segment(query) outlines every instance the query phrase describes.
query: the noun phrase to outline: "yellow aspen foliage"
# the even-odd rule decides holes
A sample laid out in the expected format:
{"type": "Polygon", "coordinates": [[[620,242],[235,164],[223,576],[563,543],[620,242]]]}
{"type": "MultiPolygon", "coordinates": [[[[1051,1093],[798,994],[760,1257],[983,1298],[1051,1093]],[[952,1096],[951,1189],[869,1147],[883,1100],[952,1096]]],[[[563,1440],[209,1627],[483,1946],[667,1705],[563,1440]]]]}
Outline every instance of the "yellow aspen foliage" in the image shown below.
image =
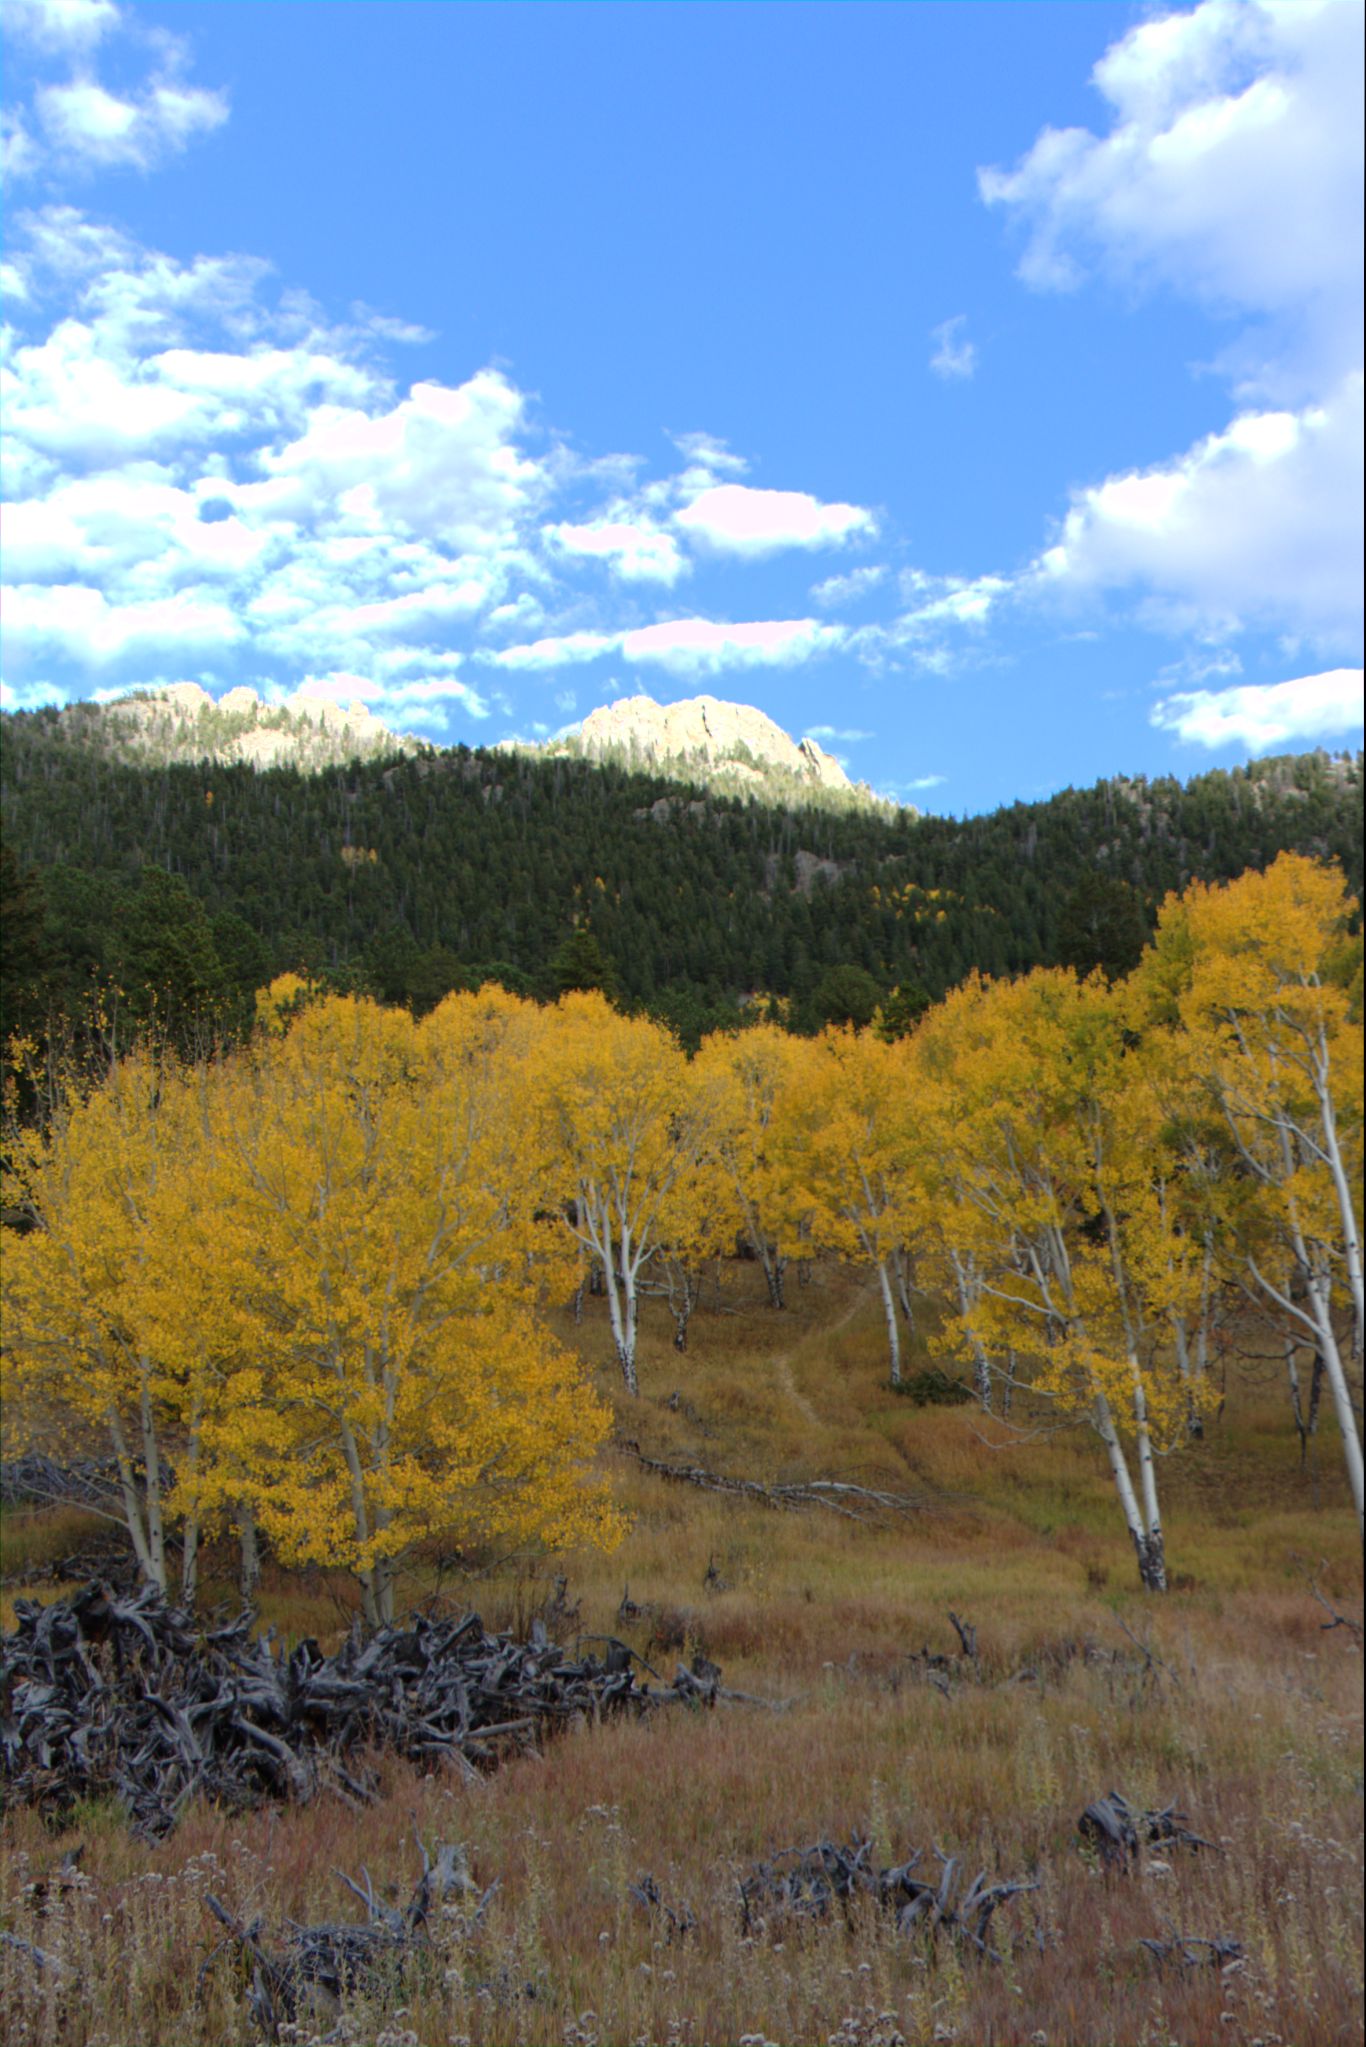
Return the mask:
{"type": "Polygon", "coordinates": [[[1088,1422],[1104,1446],[1145,1587],[1165,1586],[1165,1550],[1158,1500],[1156,1457],[1182,1440],[1195,1393],[1176,1365],[1167,1312],[1197,1281],[1192,1263],[1172,1256],[1159,1117],[1143,1090],[1133,1085],[1120,999],[1097,976],[1080,983],[1069,970],[1039,970],[1013,984],[973,981],[954,993],[924,1024],[915,1044],[916,1061],[939,1094],[934,1114],[939,1194],[952,1189],[952,1214],[942,1222],[950,1252],[970,1262],[975,1284],[960,1300],[959,1327],[970,1348],[1009,1353],[1030,1363],[1032,1387],[1064,1413],[1088,1422]]]}
{"type": "Polygon", "coordinates": [[[417,1541],[437,1530],[467,1545],[615,1541],[620,1527],[602,1488],[586,1481],[583,1468],[606,1435],[611,1417],[574,1358],[536,1321],[536,1173],[526,1171],[527,1117],[517,1114],[518,1067],[496,1051],[520,1022],[512,997],[452,996],[424,1024],[363,999],[332,997],[302,1011],[283,1038],[222,1063],[211,1109],[220,1179],[212,1217],[220,1319],[234,1359],[206,1420],[196,1499],[204,1510],[247,1497],[282,1561],[338,1563],[356,1573],[371,1622],[392,1616],[398,1563],[417,1541]]]}
{"type": "Polygon", "coordinates": [[[660,1246],[696,1243],[716,1206],[714,1168],[708,1152],[716,1119],[715,1090],[710,1074],[694,1071],[669,1031],[648,1018],[622,1016],[597,991],[567,994],[547,1015],[538,1058],[527,1080],[538,1105],[541,1153],[557,1160],[561,1209],[570,1237],[601,1264],[618,1363],[628,1392],[638,1392],[636,1357],[641,1274],[660,1246]]]}
{"type": "Polygon", "coordinates": [[[779,1133],[786,1167],[793,1173],[815,1243],[848,1258],[872,1263],[878,1276],[887,1324],[891,1384],[901,1382],[901,1350],[891,1263],[913,1230],[917,1191],[911,1171],[910,1118],[913,1106],[907,1094],[905,1062],[900,1050],[872,1033],[830,1028],[811,1044],[798,1095],[779,1133]]]}
{"type": "Polygon", "coordinates": [[[810,1236],[802,1236],[791,1149],[784,1141],[785,1124],[793,1113],[811,1056],[809,1044],[768,1021],[735,1034],[718,1033],[704,1040],[693,1063],[695,1073],[713,1084],[715,1106],[714,1155],[731,1189],[737,1218],[763,1270],[771,1306],[783,1308],[786,1268],[793,1257],[810,1257],[810,1236]]]}
{"type": "Polygon", "coordinates": [[[112,1062],[101,1085],[54,1100],[47,1130],[15,1130],[7,1135],[4,1202],[30,1210],[38,1227],[7,1242],[0,1276],[3,1304],[3,1389],[7,1441],[16,1448],[46,1424],[77,1443],[107,1445],[117,1463],[124,1516],[141,1571],[148,1581],[166,1590],[167,1468],[172,1450],[180,1468],[193,1456],[201,1357],[198,1335],[178,1270],[177,1247],[196,1220],[202,1189],[191,1094],[177,1072],[144,1047],[112,1062]],[[166,1310],[178,1296],[187,1311],[178,1323],[166,1310]]]}
{"type": "Polygon", "coordinates": [[[1172,1135],[1205,1202],[1224,1271],[1245,1293],[1281,1319],[1290,1339],[1312,1346],[1329,1381],[1358,1518],[1363,1508],[1362,1451],[1356,1410],[1366,1317],[1361,1240],[1363,1042],[1359,1001],[1360,939],[1351,937],[1357,909],[1336,867],[1284,853],[1267,869],[1222,886],[1196,885],[1164,906],[1154,947],[1132,977],[1129,996],[1136,1028],[1148,1035],[1172,1135]]]}

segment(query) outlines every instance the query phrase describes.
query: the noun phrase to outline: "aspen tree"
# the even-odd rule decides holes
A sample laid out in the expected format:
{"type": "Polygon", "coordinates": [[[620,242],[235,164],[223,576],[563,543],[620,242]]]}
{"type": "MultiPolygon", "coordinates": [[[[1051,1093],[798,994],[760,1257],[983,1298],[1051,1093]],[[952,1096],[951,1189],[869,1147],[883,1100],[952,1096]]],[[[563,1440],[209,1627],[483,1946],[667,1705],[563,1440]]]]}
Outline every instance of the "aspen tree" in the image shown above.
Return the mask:
{"type": "Polygon", "coordinates": [[[1362,1030],[1347,983],[1360,952],[1348,934],[1356,908],[1335,868],[1298,855],[1282,854],[1269,869],[1220,887],[1197,884],[1164,905],[1153,955],[1134,976],[1134,998],[1150,1027],[1168,1026],[1165,1048],[1188,1166],[1203,1188],[1215,1219],[1215,1241],[1226,1269],[1250,1300],[1280,1317],[1286,1332],[1311,1345],[1328,1381],[1359,1523],[1363,1512],[1363,1463],[1357,1403],[1365,1311],[1361,1250],[1362,1030]]]}
{"type": "Polygon", "coordinates": [[[584,1466],[607,1432],[609,1412],[531,1311],[544,1277],[545,1230],[536,1220],[538,1184],[521,1069],[507,1046],[520,1006],[503,997],[452,996],[424,1022],[355,998],[330,998],[299,1013],[285,1034],[220,1067],[219,1313],[233,1333],[235,1360],[206,1424],[199,1499],[228,1510],[245,1495],[282,1561],[340,1564],[357,1575],[370,1624],[393,1618],[398,1567],[414,1543],[438,1530],[464,1543],[614,1541],[620,1527],[601,1489],[585,1483],[584,1466]]]}
{"type": "Polygon", "coordinates": [[[940,1142],[954,1145],[954,1174],[965,1216],[955,1221],[950,1240],[976,1260],[976,1298],[961,1315],[968,1339],[988,1349],[994,1344],[1033,1359],[1035,1390],[1091,1427],[1103,1445],[1145,1588],[1166,1588],[1165,1543],[1158,1499],[1157,1456],[1180,1440],[1188,1394],[1168,1355],[1163,1309],[1172,1292],[1172,1274],[1154,1167],[1158,1122],[1128,1083],[1120,1002],[1097,977],[1080,985],[1070,972],[1040,970],[1013,984],[970,983],[950,996],[923,1029],[920,1052],[945,1085],[956,1136],[941,1122],[940,1142]]]}
{"type": "MultiPolygon", "coordinates": [[[[200,1209],[203,1189],[186,1087],[173,1069],[144,1047],[112,1061],[101,1085],[55,1098],[47,1129],[11,1131],[7,1141],[6,1205],[26,1206],[38,1221],[36,1229],[7,1243],[2,1267],[4,1394],[10,1439],[26,1434],[27,1418],[47,1415],[106,1438],[117,1468],[123,1516],[143,1580],[166,1592],[171,1460],[182,1470],[197,1456],[202,1352],[191,1301],[177,1269],[176,1246],[200,1209]],[[189,1312],[182,1318],[167,1311],[178,1298],[189,1312]]],[[[190,1524],[186,1592],[192,1595],[196,1529],[190,1524]]]]}
{"type": "Polygon", "coordinates": [[[705,1162],[716,1117],[715,1091],[704,1074],[694,1074],[669,1031],[647,1018],[621,1016],[597,992],[569,993],[548,1013],[534,1074],[529,1078],[541,1115],[542,1151],[556,1161],[566,1228],[572,1238],[601,1263],[615,1348],[627,1392],[638,1392],[637,1349],[641,1275],[660,1245],[694,1240],[709,1198],[705,1162]]]}
{"type": "Polygon", "coordinates": [[[914,1198],[908,1125],[911,1108],[904,1082],[904,1060],[899,1045],[886,1043],[873,1032],[829,1029],[812,1043],[799,1097],[783,1130],[790,1163],[809,1213],[814,1240],[846,1257],[867,1260],[877,1273],[886,1321],[890,1384],[901,1385],[901,1340],[891,1263],[904,1243],[914,1198]]]}
{"type": "Polygon", "coordinates": [[[783,1142],[785,1119],[791,1115],[810,1057],[808,1044],[773,1024],[764,1022],[735,1035],[721,1033],[704,1040],[694,1062],[695,1071],[716,1081],[718,1110],[715,1150],[719,1166],[729,1181],[739,1213],[740,1223],[762,1269],[771,1307],[782,1309],[785,1304],[785,1279],[790,1259],[804,1248],[795,1231],[790,1151],[783,1142]]]}

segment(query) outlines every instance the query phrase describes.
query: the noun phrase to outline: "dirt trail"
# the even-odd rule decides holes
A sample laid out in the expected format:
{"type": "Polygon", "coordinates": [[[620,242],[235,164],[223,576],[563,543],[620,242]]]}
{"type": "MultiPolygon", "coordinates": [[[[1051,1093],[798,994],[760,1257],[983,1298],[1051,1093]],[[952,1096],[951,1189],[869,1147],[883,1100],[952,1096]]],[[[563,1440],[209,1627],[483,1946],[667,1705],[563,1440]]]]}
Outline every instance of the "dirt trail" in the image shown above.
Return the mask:
{"type": "MultiPolygon", "coordinates": [[[[792,1371],[791,1360],[799,1344],[778,1355],[772,1362],[772,1369],[780,1387],[806,1421],[817,1427],[822,1426],[822,1419],[798,1387],[792,1371]]],[[[867,1300],[870,1289],[860,1287],[844,1311],[833,1324],[818,1333],[824,1338],[834,1337],[851,1322],[867,1300]]]]}

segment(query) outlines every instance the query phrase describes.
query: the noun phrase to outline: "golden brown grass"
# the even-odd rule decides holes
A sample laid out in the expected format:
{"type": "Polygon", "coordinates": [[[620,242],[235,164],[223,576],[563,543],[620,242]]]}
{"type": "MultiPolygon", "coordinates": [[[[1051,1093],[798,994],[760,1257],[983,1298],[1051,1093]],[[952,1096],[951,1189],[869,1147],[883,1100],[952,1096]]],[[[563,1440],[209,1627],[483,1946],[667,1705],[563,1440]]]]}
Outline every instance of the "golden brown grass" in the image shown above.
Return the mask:
{"type": "MultiPolygon", "coordinates": [[[[444,1917],[427,1968],[390,1996],[317,2016],[302,2038],[344,2025],[357,2042],[602,2043],[999,2043],[1222,2042],[1307,2047],[1359,2037],[1361,1990],[1361,1661],[1343,1631],[1325,1632],[1294,1557],[1323,1558],[1335,1597],[1359,1599],[1360,1564],[1329,1437],[1320,1444],[1317,1498],[1272,1385],[1239,1378],[1209,1441],[1165,1470],[1172,1565],[1184,1585],[1161,1602],[1142,1598],[1102,1472],[1084,1436],[990,1452],[971,1408],[916,1408],[884,1388],[878,1310],[854,1276],[822,1269],[780,1317],[761,1306],[750,1268],[724,1272],[726,1313],[698,1314],[688,1357],[673,1354],[663,1325],[648,1327],[639,1401],[619,1400],[621,1431],[654,1450],[761,1477],[861,1476],[923,1497],[914,1519],[878,1530],[736,1502],[650,1477],[620,1450],[610,1462],[634,1530],[619,1553],[500,1568],[454,1590],[499,1625],[527,1615],[566,1568],[584,1633],[623,1633],[668,1672],[677,1649],[650,1649],[660,1633],[706,1649],[736,1687],[794,1701],[781,1715],[741,1705],[582,1729],[475,1786],[382,1762],[383,1801],[362,1815],[331,1802],[235,1817],[199,1807],[162,1847],[139,1846],[106,1807],[52,1838],[28,1812],[10,1816],[0,1924],[68,1962],[61,1982],[6,1954],[0,2032],[10,2042],[204,2047],[251,2038],[240,1976],[201,1900],[206,1888],[280,1938],[286,1920],[351,1916],[334,1871],[368,1865],[378,1885],[406,1897],[418,1865],[412,1837],[462,1840],[480,1884],[500,1884],[479,1930],[444,1917]],[[882,1861],[934,1845],[1003,1876],[1037,1873],[1041,1887],[997,1920],[998,1967],[868,1919],[742,1936],[735,1879],[757,1856],[855,1829],[871,1831],[882,1861]],[[1181,1803],[1218,1852],[1149,1855],[1135,1874],[1108,1874],[1078,1848],[1076,1816],[1112,1784],[1141,1804],[1181,1803]],[[955,1652],[949,1607],[979,1627],[981,1676],[957,1675],[948,1698],[919,1679],[910,1651],[955,1652]],[[1237,1969],[1162,1967],[1137,1943],[1173,1930],[1242,1942],[1237,1969]],[[672,1942],[626,1891],[648,1869],[668,1901],[696,1913],[696,1933],[672,1942]],[[81,1882],[32,1890],[81,1842],[81,1882]],[[616,1619],[623,1586],[667,1621],[616,1619]],[[1151,1673],[1120,1621],[1162,1661],[1151,1673]]],[[[349,1610],[343,1583],[273,1577],[265,1611],[285,1631],[336,1635],[349,1610]]],[[[607,1350],[592,1320],[577,1334],[591,1357],[607,1350]]]]}

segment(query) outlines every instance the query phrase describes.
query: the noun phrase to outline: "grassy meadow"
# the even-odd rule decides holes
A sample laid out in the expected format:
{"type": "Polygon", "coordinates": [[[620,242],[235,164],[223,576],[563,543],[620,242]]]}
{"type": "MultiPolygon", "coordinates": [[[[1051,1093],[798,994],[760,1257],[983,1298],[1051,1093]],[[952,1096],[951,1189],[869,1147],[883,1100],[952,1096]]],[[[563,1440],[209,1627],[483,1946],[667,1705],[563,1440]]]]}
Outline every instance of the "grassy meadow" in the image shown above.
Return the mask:
{"type": "MultiPolygon", "coordinates": [[[[382,1801],[362,1812],[333,1801],[233,1815],[199,1805],[160,1846],[134,1841],[113,1805],[84,1810],[58,1835],[26,1811],[5,1818],[0,1926],[63,1961],[60,1974],[0,1952],[0,2036],[13,2047],[211,2047],[253,2039],[242,1971],[202,1901],[209,1890],[277,1945],[291,1921],[349,1920],[359,1909],[335,1873],[367,1867],[384,1897],[405,1902],[420,1868],[414,1837],[463,1843],[478,1887],[498,1886],[478,1924],[448,1905],[426,1961],[386,1995],[317,2013],[280,2037],[418,2047],[433,2042],[615,2047],[615,2043],[828,2043],[858,2047],[919,2043],[1232,2043],[1311,2047],[1361,2036],[1361,1656],[1348,1628],[1325,1629],[1309,1573],[1344,1612],[1359,1613],[1362,1570],[1330,1415],[1302,1471],[1280,1365],[1230,1354],[1225,1407],[1204,1440],[1162,1468],[1172,1592],[1144,1597],[1099,1445],[1081,1430],[1010,1443],[970,1405],[921,1405],[886,1388],[881,1309],[864,1276],[824,1264],[773,1313],[753,1265],[727,1264],[693,1322],[687,1355],[673,1352],[666,1314],[646,1314],[638,1401],[621,1395],[598,1302],[558,1333],[581,1346],[618,1408],[618,1433],[650,1453],[766,1480],[833,1476],[910,1495],[911,1514],[865,1526],[823,1511],[784,1512],[651,1476],[620,1446],[606,1460],[632,1531],[615,1554],[485,1562],[471,1578],[426,1558],[407,1596],[477,1607],[491,1626],[521,1626],[552,1604],[560,1571],[574,1619],[550,1618],[562,1636],[621,1635],[664,1675],[699,1650],[722,1667],[726,1686],[767,1700],[580,1728],[474,1784],[379,1760],[382,1801]],[[815,1925],[778,1917],[745,1933],[736,1883],[760,1857],[868,1833],[879,1865],[942,1849],[963,1871],[1038,1882],[1002,1908],[992,1929],[999,1965],[930,1933],[903,1936],[868,1912],[815,1925]],[[1107,1871],[1076,1835],[1082,1807],[1113,1788],[1144,1808],[1176,1803],[1211,1849],[1145,1853],[1133,1871],[1107,1871]],[[1233,1964],[1161,1962],[1139,1943],[1175,1935],[1240,1942],[1233,1964]],[[693,1929],[680,1935],[628,1894],[646,1871],[693,1929]],[[961,1656],[949,1610],[977,1629],[977,1661],[961,1656]],[[922,1648],[951,1659],[930,1681],[922,1648]],[[75,1874],[47,1881],[79,1849],[75,1874]]],[[[5,1625],[16,1593],[57,1594],[63,1558],[99,1526],[54,1509],[6,1517],[5,1625]]],[[[336,1640],[354,1611],[346,1580],[267,1570],[261,1616],[285,1636],[336,1640]]],[[[204,1597],[231,1599],[229,1555],[204,1597]]]]}

